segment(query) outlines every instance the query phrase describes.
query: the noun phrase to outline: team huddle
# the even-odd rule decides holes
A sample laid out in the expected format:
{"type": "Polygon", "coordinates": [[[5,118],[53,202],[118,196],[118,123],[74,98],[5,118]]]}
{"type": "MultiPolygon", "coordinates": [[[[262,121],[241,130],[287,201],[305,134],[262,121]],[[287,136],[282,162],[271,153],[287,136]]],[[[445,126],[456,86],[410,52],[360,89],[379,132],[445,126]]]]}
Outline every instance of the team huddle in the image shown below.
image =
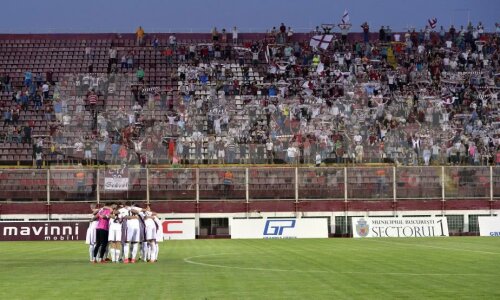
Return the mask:
{"type": "Polygon", "coordinates": [[[159,249],[158,242],[163,241],[163,232],[160,220],[155,213],[150,210],[149,205],[145,210],[128,202],[123,205],[114,203],[110,204],[98,209],[93,208],[93,218],[87,231],[86,242],[89,246],[89,254],[91,263],[105,263],[109,255],[112,262],[117,263],[121,262],[126,263],[135,263],[138,258],[138,253],[140,250],[140,259],[146,262],[157,262],[159,249]]]}

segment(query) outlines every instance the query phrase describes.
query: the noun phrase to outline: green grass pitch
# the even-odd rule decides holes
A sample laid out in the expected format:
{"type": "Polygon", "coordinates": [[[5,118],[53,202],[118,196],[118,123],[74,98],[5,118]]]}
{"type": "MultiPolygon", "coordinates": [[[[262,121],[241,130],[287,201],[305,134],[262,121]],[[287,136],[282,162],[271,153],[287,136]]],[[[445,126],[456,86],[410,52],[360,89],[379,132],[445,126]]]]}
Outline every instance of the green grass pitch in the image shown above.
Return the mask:
{"type": "Polygon", "coordinates": [[[252,299],[430,299],[500,299],[500,238],[455,237],[451,238],[391,239],[327,239],[275,240],[216,240],[166,241],[161,244],[159,261],[155,263],[117,264],[92,264],[88,262],[88,247],[82,242],[0,242],[0,299],[252,299]]]}

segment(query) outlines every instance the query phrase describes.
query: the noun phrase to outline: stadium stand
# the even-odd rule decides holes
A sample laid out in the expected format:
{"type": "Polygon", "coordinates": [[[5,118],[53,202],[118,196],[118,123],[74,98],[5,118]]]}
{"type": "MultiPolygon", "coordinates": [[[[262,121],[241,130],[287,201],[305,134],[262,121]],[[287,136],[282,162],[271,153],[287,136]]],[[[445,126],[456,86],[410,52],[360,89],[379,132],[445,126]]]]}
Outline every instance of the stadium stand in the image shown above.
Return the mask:
{"type": "MultiPolygon", "coordinates": [[[[345,40],[335,39],[323,49],[310,46],[312,36],[325,37],[324,32],[290,34],[278,30],[265,34],[239,34],[237,41],[223,34],[147,34],[141,43],[134,34],[82,34],[0,35],[0,72],[2,87],[0,106],[4,123],[0,138],[0,163],[8,166],[21,165],[33,166],[36,159],[45,169],[0,169],[1,206],[0,214],[21,212],[26,207],[16,201],[51,202],[50,208],[34,205],[31,212],[62,211],[65,201],[77,203],[124,199],[142,201],[156,200],[159,212],[345,211],[349,210],[382,211],[437,209],[493,209],[500,194],[500,169],[491,166],[500,164],[500,116],[498,108],[499,72],[499,37],[472,26],[457,33],[430,30],[386,34],[384,27],[377,34],[350,33],[345,40]],[[128,165],[128,190],[112,191],[105,189],[108,168],[90,168],[85,166],[116,166],[128,165]],[[227,184],[226,170],[232,171],[231,184],[227,184]],[[366,163],[377,163],[375,167],[367,167],[366,163]]],[[[77,212],[85,213],[83,204],[77,212]]]]}
{"type": "Polygon", "coordinates": [[[9,163],[31,163],[37,151],[31,142],[40,143],[45,161],[82,162],[111,161],[113,141],[125,147],[128,162],[140,162],[142,152],[147,163],[171,163],[175,160],[184,163],[250,163],[291,162],[288,149],[295,148],[300,162],[313,163],[318,152],[323,162],[395,162],[406,165],[454,163],[459,164],[488,164],[496,162],[498,150],[498,68],[497,37],[487,34],[472,36],[475,30],[461,34],[447,47],[448,38],[431,31],[428,36],[406,33],[407,43],[396,42],[393,38],[362,43],[353,35],[346,44],[336,40],[326,51],[314,51],[308,44],[310,35],[297,33],[289,43],[279,35],[243,35],[240,44],[214,42],[209,35],[176,35],[173,43],[168,35],[150,36],[139,47],[132,35],[33,35],[0,37],[1,68],[4,79],[8,73],[10,79],[4,85],[1,101],[5,124],[0,162],[9,163]],[[48,97],[37,106],[37,96],[43,97],[44,82],[48,82],[48,97]],[[84,150],[90,150],[90,160],[84,160],[84,150]],[[97,97],[87,95],[94,89],[97,97]]]}

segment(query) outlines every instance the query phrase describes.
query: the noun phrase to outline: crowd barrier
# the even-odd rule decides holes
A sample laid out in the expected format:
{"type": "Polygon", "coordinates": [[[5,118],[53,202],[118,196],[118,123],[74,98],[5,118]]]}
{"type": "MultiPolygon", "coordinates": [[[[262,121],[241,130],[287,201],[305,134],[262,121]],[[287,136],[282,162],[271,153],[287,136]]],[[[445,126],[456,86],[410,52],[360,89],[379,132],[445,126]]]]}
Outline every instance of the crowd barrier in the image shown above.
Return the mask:
{"type": "Polygon", "coordinates": [[[388,200],[423,199],[430,200],[473,199],[494,200],[500,198],[500,167],[447,166],[429,167],[383,167],[243,167],[195,168],[129,168],[124,171],[109,169],[0,169],[0,201],[32,201],[43,202],[60,201],[103,202],[115,200],[158,201],[194,201],[198,202],[220,200],[235,201],[272,200],[388,200]],[[227,170],[231,173],[230,180],[225,180],[227,170]]]}

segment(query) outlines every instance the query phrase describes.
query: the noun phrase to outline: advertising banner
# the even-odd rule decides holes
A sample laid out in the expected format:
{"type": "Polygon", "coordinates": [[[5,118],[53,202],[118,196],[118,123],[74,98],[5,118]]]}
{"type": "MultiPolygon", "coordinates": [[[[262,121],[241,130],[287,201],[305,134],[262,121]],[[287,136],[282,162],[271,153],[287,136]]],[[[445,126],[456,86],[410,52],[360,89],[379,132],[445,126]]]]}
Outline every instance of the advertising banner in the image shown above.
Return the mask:
{"type": "Polygon", "coordinates": [[[354,238],[390,237],[440,237],[449,236],[447,221],[446,217],[407,217],[391,218],[369,217],[365,218],[361,217],[352,217],[352,229],[354,238]]]}
{"type": "Polygon", "coordinates": [[[195,219],[181,219],[175,220],[164,220],[162,223],[164,240],[184,240],[195,239],[196,234],[195,229],[195,219]]]}
{"type": "Polygon", "coordinates": [[[74,222],[42,221],[40,222],[0,222],[0,241],[60,241],[85,240],[86,236],[86,232],[90,222],[74,222]]]}
{"type": "Polygon", "coordinates": [[[478,219],[480,231],[480,236],[485,236],[500,237],[500,216],[479,216],[478,219]]]}
{"type": "Polygon", "coordinates": [[[281,218],[277,219],[231,219],[230,230],[232,239],[281,239],[304,238],[328,238],[328,224],[326,218],[304,218],[300,219],[290,218],[281,218]]]}

